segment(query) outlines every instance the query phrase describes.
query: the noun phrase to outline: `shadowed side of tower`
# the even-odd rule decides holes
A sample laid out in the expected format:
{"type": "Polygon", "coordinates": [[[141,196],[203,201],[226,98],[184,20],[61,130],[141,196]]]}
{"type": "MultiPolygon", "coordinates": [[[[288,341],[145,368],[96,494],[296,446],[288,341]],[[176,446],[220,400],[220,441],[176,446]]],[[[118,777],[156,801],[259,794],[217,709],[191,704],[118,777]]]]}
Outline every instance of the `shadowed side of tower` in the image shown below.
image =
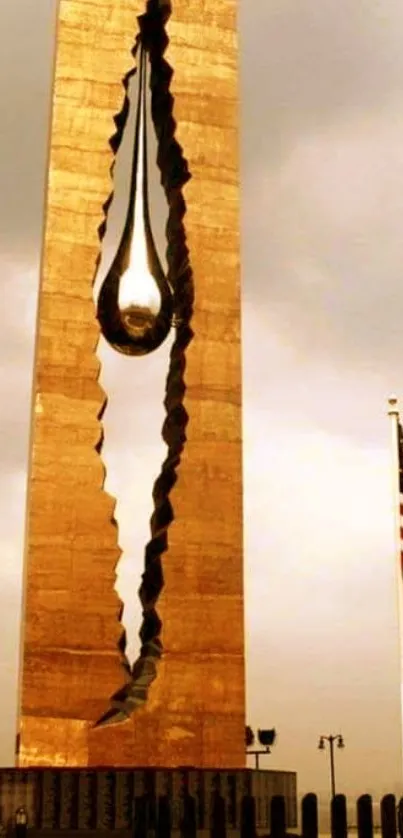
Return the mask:
{"type": "MultiPolygon", "coordinates": [[[[167,28],[169,43],[164,57],[174,72],[171,84],[177,138],[192,176],[182,191],[187,210],[183,220],[192,271],[194,291],[191,341],[183,351],[185,393],[180,397],[186,416],[186,439],[176,471],[177,480],[169,495],[174,518],[168,529],[168,549],[162,554],[163,587],[155,607],[162,624],[161,639],[163,652],[146,700],[127,721],[103,727],[92,726],[109,707],[111,697],[130,679],[118,644],[122,633],[119,601],[113,587],[119,553],[113,501],[103,490],[103,464],[98,452],[101,433],[100,416],[106,399],[98,383],[96,348],[99,332],[92,300],[92,283],[99,246],[97,231],[103,217],[102,207],[111,190],[109,137],[123,98],[121,80],[134,63],[130,53],[137,27],[136,16],[145,10],[142,2],[61,0],[45,238],[36,359],[26,565],[25,616],[21,689],[20,764],[199,766],[244,767],[244,653],[243,624],[240,306],[239,271],[238,94],[236,0],[174,0],[167,28]]],[[[167,388],[167,422],[174,422],[177,393],[174,385],[167,388]]]]}

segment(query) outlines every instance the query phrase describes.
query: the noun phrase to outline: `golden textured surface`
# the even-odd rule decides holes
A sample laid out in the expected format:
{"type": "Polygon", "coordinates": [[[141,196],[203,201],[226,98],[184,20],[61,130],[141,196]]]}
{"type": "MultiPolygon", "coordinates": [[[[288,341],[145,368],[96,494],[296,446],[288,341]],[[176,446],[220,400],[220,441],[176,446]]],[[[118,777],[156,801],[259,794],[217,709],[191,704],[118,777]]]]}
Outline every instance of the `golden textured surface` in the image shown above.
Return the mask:
{"type": "Polygon", "coordinates": [[[120,603],[113,586],[119,553],[113,501],[103,490],[104,468],[96,449],[101,433],[99,418],[105,396],[98,382],[99,368],[96,352],[99,330],[92,298],[92,285],[99,248],[98,228],[103,219],[102,206],[111,191],[109,170],[113,156],[107,141],[114,132],[113,116],[121,109],[124,93],[121,80],[133,64],[131,49],[137,29],[136,16],[146,11],[142,0],[61,0],[60,6],[42,281],[38,327],[26,563],[25,627],[21,698],[21,765],[124,765],[244,767],[244,655],[243,630],[240,310],[239,289],[239,221],[236,0],[175,0],[167,27],[169,44],[164,57],[175,71],[171,85],[177,134],[192,176],[183,191],[187,209],[184,222],[195,284],[194,337],[187,349],[184,405],[189,416],[187,440],[170,498],[175,518],[168,531],[169,549],[163,556],[164,588],[156,607],[162,622],[163,655],[147,701],[127,722],[105,728],[92,728],[126,678],[117,644],[122,630],[118,620],[120,603]]]}

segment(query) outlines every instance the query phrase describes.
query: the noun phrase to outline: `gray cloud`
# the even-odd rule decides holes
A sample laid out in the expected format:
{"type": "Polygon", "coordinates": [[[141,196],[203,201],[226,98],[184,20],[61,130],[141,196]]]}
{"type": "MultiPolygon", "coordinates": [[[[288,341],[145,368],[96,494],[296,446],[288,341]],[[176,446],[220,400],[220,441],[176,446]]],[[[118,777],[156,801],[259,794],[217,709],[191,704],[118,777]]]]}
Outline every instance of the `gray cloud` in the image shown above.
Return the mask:
{"type": "Polygon", "coordinates": [[[403,59],[401,49],[403,14],[399,0],[384,0],[380,2],[341,0],[336,4],[329,0],[289,0],[273,3],[255,1],[252,10],[247,2],[241,2],[242,88],[243,135],[248,146],[243,162],[245,167],[258,160],[266,167],[286,154],[294,136],[337,118],[348,111],[372,109],[401,94],[403,59]]]}
{"type": "Polygon", "coordinates": [[[33,254],[41,235],[44,194],[44,170],[46,159],[46,141],[49,118],[54,24],[57,7],[55,0],[43,0],[39,3],[17,1],[13,3],[2,3],[0,10],[0,31],[2,35],[2,47],[0,53],[0,99],[2,103],[1,134],[1,197],[3,209],[0,226],[0,251],[7,253],[12,252],[19,256],[21,252],[33,254]]]}
{"type": "Polygon", "coordinates": [[[243,55],[243,282],[246,305],[244,317],[244,346],[247,396],[281,414],[292,410],[296,421],[309,415],[319,426],[374,441],[381,435],[385,401],[389,392],[399,388],[401,379],[403,285],[401,281],[403,204],[402,199],[403,60],[399,44],[403,25],[402,6],[389,0],[379,3],[322,3],[304,2],[256,3],[252,15],[244,3],[241,14],[243,55]],[[265,361],[256,358],[256,317],[258,334],[265,342],[265,361]]]}

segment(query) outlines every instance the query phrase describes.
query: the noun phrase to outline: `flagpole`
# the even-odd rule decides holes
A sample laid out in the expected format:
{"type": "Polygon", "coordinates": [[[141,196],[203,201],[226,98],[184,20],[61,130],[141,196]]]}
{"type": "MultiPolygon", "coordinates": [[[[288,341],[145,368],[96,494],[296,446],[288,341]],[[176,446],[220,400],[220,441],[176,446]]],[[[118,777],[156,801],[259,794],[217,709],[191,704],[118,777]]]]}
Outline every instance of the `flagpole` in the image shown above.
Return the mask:
{"type": "Polygon", "coordinates": [[[400,459],[402,452],[400,452],[399,433],[399,410],[397,398],[395,396],[391,396],[388,401],[388,414],[391,420],[392,463],[393,497],[395,516],[395,566],[397,601],[398,633],[399,643],[400,675],[400,695],[401,717],[401,759],[403,762],[403,640],[402,636],[403,628],[403,591],[402,550],[403,546],[401,533],[403,517],[400,512],[401,501],[400,486],[400,470],[401,466],[400,459]]]}

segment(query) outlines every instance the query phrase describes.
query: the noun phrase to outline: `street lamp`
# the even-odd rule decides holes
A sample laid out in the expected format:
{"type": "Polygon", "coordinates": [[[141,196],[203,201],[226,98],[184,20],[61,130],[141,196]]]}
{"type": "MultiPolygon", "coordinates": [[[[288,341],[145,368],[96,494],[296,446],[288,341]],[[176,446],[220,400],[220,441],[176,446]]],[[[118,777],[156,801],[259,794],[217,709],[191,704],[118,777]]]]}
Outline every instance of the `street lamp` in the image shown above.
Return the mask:
{"type": "Polygon", "coordinates": [[[16,838],[26,838],[27,832],[28,819],[27,812],[24,806],[20,806],[16,811],[15,816],[15,832],[16,838]]]}
{"type": "Polygon", "coordinates": [[[251,727],[247,726],[245,729],[245,733],[246,755],[255,755],[255,767],[257,771],[259,768],[259,756],[269,754],[271,753],[270,747],[274,744],[277,735],[275,729],[258,729],[257,734],[259,743],[264,747],[261,749],[254,749],[253,746],[255,742],[255,735],[251,727]]]}
{"type": "Polygon", "coordinates": [[[331,790],[332,798],[336,797],[335,796],[335,774],[334,751],[334,743],[336,742],[338,748],[343,749],[345,746],[343,737],[340,733],[336,735],[320,736],[318,747],[321,751],[325,749],[325,741],[329,742],[330,750],[330,768],[331,786],[331,790]]]}

